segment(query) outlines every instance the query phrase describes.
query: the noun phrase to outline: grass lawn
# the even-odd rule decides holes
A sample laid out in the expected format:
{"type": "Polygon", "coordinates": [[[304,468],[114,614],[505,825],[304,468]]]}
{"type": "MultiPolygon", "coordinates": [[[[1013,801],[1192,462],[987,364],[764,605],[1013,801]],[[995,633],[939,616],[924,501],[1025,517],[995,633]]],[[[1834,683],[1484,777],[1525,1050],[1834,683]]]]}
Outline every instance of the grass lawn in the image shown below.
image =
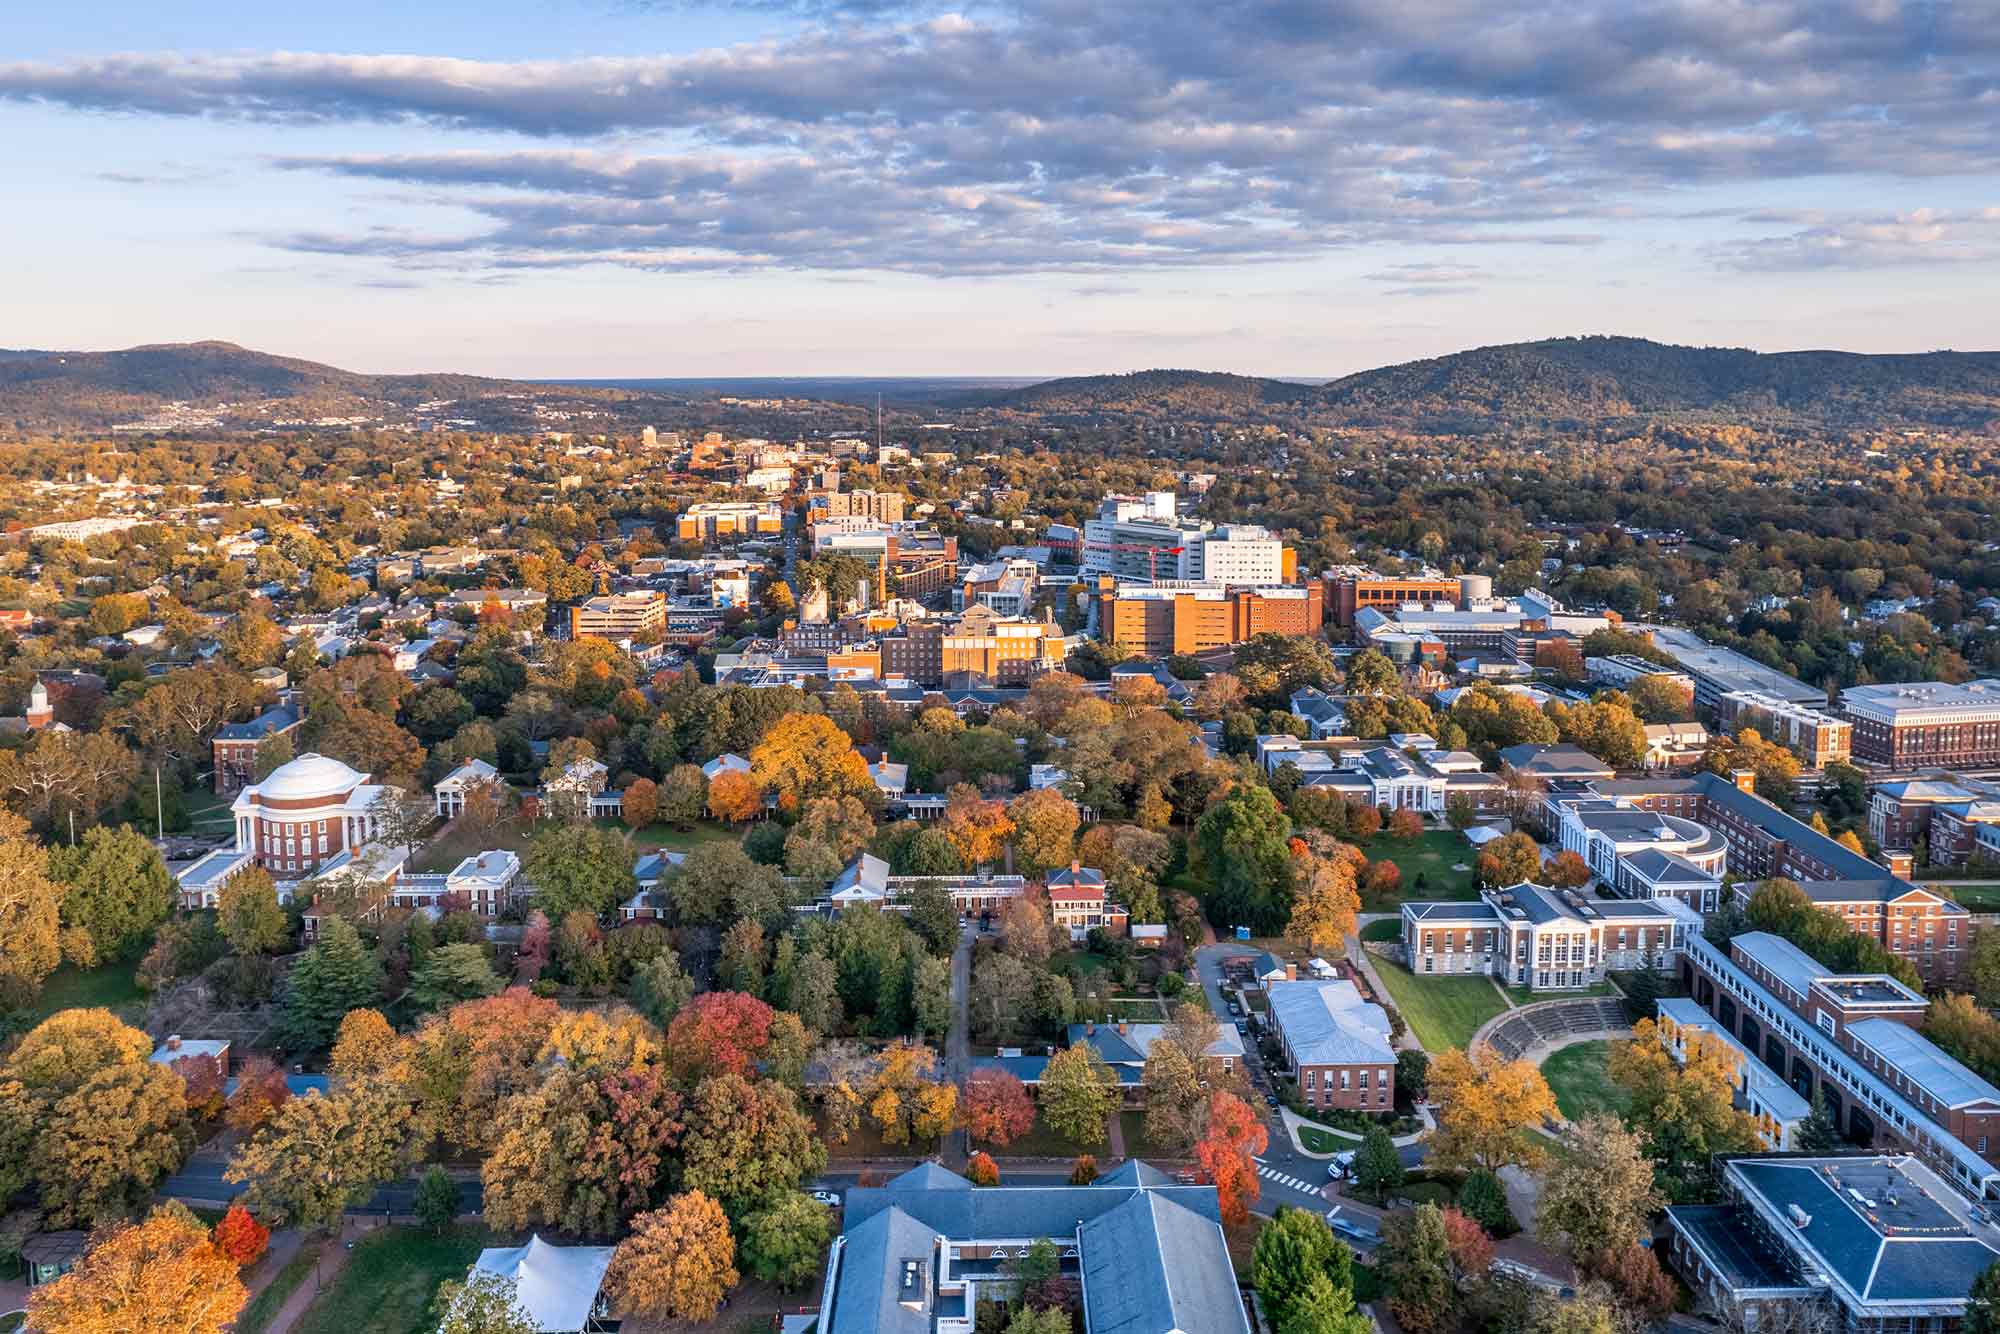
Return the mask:
{"type": "Polygon", "coordinates": [[[1390,917],[1368,923],[1359,931],[1360,939],[1365,942],[1381,942],[1386,943],[1400,941],[1402,932],[1402,923],[1400,917],[1390,917]]]}
{"type": "Polygon", "coordinates": [[[440,1282],[462,1278],[482,1249],[497,1242],[496,1235],[483,1228],[455,1227],[438,1236],[419,1228],[391,1227],[373,1233],[356,1243],[347,1264],[331,1287],[319,1295],[295,1329],[298,1334],[417,1334],[432,1327],[426,1316],[440,1282]]]}
{"type": "Polygon", "coordinates": [[[28,1027],[64,1009],[103,1007],[119,1012],[122,1017],[132,1017],[143,1004],[144,995],[134,980],[135,965],[113,963],[85,971],[65,964],[46,979],[34,1005],[25,1018],[28,1027]]]}
{"type": "Polygon", "coordinates": [[[975,1150],[983,1150],[1002,1163],[1003,1185],[1005,1180],[1005,1160],[1012,1158],[1072,1159],[1082,1153],[1094,1154],[1102,1163],[1107,1162],[1110,1151],[1108,1132],[1105,1138],[1096,1145],[1081,1148],[1059,1135],[1038,1117],[1028,1135],[1015,1140],[1004,1148],[976,1142],[970,1145],[975,1150]]]}
{"type": "Polygon", "coordinates": [[[524,857],[535,829],[511,817],[501,822],[490,833],[478,834],[462,822],[450,826],[428,843],[417,856],[411,868],[415,873],[442,873],[451,871],[466,858],[488,850],[511,850],[524,857]]]}
{"type": "MultiPolygon", "coordinates": [[[[1462,835],[1450,830],[1428,831],[1415,840],[1401,840],[1382,835],[1356,842],[1371,861],[1388,860],[1396,864],[1403,875],[1397,900],[1472,900],[1478,897],[1476,877],[1470,869],[1475,854],[1462,835]],[[1462,872],[1451,869],[1462,862],[1469,869],[1462,872]]],[[[1370,903],[1370,911],[1396,907],[1393,902],[1381,907],[1370,903]]]]}
{"type": "Polygon", "coordinates": [[[1334,1153],[1356,1148],[1361,1142],[1360,1138],[1344,1132],[1323,1129],[1313,1126],[1300,1126],[1298,1133],[1300,1141],[1309,1151],[1317,1153],[1334,1153]]]}
{"type": "Polygon", "coordinates": [[[1442,1183],[1428,1180],[1409,1183],[1393,1192],[1391,1198],[1406,1200],[1414,1206],[1430,1202],[1441,1207],[1451,1205],[1455,1202],[1456,1194],[1450,1187],[1442,1183]]]}
{"type": "Polygon", "coordinates": [[[1109,960],[1104,956],[1080,949],[1057,952],[1050,957],[1048,964],[1050,971],[1072,970],[1081,975],[1087,976],[1104,972],[1109,966],[1109,960]]]}
{"type": "Polygon", "coordinates": [[[1146,1023],[1164,1022],[1165,1017],[1161,1003],[1151,999],[1129,998],[1113,998],[1106,1002],[1109,1018],[1115,1021],[1146,1023]]]}
{"type": "Polygon", "coordinates": [[[1146,1138],[1144,1126],[1145,1117],[1142,1111],[1122,1111],[1118,1114],[1128,1156],[1137,1158],[1173,1160],[1187,1157],[1186,1152],[1176,1152],[1154,1144],[1146,1138]]]}
{"type": "Polygon", "coordinates": [[[249,1302],[233,1326],[233,1334],[261,1334],[293,1292],[312,1277],[317,1249],[313,1244],[307,1244],[300,1249],[266,1287],[249,1302]]]}
{"type": "Polygon", "coordinates": [[[1986,882],[1966,884],[1956,884],[1948,882],[1927,883],[1925,887],[1948,895],[1964,907],[1973,911],[1991,911],[2000,908],[2000,883],[1986,882]]]}
{"type": "Polygon", "coordinates": [[[1629,1093],[1609,1079],[1606,1064],[1610,1043],[1606,1041],[1593,1041],[1569,1046],[1551,1055],[1542,1065],[1542,1072],[1556,1098],[1562,1114],[1571,1121],[1596,1112],[1610,1112],[1622,1115],[1630,1103],[1629,1093]]]}
{"type": "Polygon", "coordinates": [[[1483,1023],[1506,1010],[1506,1003],[1487,977],[1466,975],[1419,977],[1393,961],[1377,958],[1371,961],[1393,1000],[1423,1047],[1434,1055],[1452,1047],[1465,1047],[1483,1023]]]}
{"type": "Polygon", "coordinates": [[[230,809],[233,799],[219,796],[209,787],[198,787],[182,794],[191,830],[198,833],[228,831],[234,828],[234,819],[230,809]]]}
{"type": "MultiPolygon", "coordinates": [[[[705,844],[724,842],[741,842],[741,833],[726,826],[702,822],[689,829],[683,829],[665,824],[654,824],[630,833],[632,841],[638,848],[685,852],[705,844]]],[[[599,821],[599,825],[623,831],[625,827],[618,821],[599,821]]]]}

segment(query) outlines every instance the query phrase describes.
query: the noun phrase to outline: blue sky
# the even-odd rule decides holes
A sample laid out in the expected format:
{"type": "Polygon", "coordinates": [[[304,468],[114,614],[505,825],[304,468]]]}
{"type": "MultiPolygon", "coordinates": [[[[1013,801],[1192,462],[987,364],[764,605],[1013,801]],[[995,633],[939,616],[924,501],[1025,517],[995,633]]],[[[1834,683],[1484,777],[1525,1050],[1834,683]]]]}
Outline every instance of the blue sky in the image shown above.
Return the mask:
{"type": "Polygon", "coordinates": [[[0,75],[8,228],[21,259],[0,312],[0,345],[97,348],[211,337],[367,370],[455,369],[507,375],[1066,374],[1172,365],[1319,377],[1490,342],[1599,331],[1709,344],[1898,351],[1992,346],[2000,268],[2000,19],[1991,0],[1900,5],[1888,0],[1663,0],[1656,3],[1342,0],[989,0],[957,8],[915,0],[766,0],[727,7],[662,0],[495,0],[478,6],[361,0],[312,12],[242,1],[179,7],[121,1],[11,13],[0,75]]]}

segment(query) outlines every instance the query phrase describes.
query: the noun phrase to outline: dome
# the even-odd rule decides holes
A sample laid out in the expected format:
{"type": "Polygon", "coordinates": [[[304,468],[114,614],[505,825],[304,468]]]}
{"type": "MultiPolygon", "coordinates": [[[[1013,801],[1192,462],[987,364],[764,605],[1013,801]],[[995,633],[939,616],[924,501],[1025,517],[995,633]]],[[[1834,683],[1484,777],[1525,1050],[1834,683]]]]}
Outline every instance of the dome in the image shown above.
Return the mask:
{"type": "Polygon", "coordinates": [[[263,800],[298,800],[342,796],[365,781],[366,777],[338,760],[309,752],[281,765],[256,787],[258,795],[263,800]]]}

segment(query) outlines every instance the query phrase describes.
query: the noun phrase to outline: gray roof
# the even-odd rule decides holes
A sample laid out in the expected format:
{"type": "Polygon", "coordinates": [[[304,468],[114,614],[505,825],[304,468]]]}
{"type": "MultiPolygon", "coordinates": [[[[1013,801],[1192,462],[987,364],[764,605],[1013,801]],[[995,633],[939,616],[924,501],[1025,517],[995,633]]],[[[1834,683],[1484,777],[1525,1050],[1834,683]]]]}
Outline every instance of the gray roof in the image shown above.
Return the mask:
{"type": "Polygon", "coordinates": [[[1609,776],[1615,772],[1612,766],[1576,746],[1567,744],[1544,745],[1536,744],[1523,744],[1499,750],[1498,757],[1505,765],[1523,773],[1539,776],[1609,776]]]}
{"type": "Polygon", "coordinates": [[[1746,1191],[1783,1217],[1793,1205],[1810,1217],[1805,1227],[1794,1225],[1780,1232],[1786,1245],[1797,1245],[1859,1302],[1868,1304],[1906,1302],[1962,1303],[1979,1273],[2000,1257],[1996,1250],[1971,1232],[1965,1219],[1942,1202],[1952,1193],[1942,1180],[1911,1157],[1893,1158],[1853,1157],[1730,1160],[1727,1171],[1746,1191]]]}
{"type": "Polygon", "coordinates": [[[1679,854],[1663,852],[1657,849],[1645,849],[1624,858],[1633,870],[1653,883],[1706,883],[1719,881],[1720,876],[1703,870],[1679,854]]]}
{"type": "Polygon", "coordinates": [[[1875,1018],[1848,1023],[1847,1034],[1880,1054],[1887,1069],[1895,1071],[1951,1109],[1982,1102],[2000,1106],[2000,1090],[1907,1025],[1889,1018],[1875,1018]]]}
{"type": "Polygon", "coordinates": [[[216,730],[215,740],[242,740],[261,739],[294,726],[302,721],[302,715],[289,705],[278,705],[245,722],[225,724],[216,730]]]}
{"type": "Polygon", "coordinates": [[[1347,980],[1275,982],[1267,988],[1271,1017],[1282,1031],[1294,1059],[1300,1065],[1394,1064],[1396,1057],[1390,1041],[1388,1017],[1380,1005],[1362,1001],[1355,985],[1347,980]]]}
{"type": "Polygon", "coordinates": [[[929,1334],[929,1315],[900,1302],[901,1266],[903,1260],[921,1260],[929,1271],[935,1239],[933,1229],[893,1205],[844,1230],[828,1334],[858,1334],[862,1331],[883,1331],[887,1334],[929,1334]]]}
{"type": "Polygon", "coordinates": [[[1402,909],[1417,921],[1494,923],[1498,921],[1499,913],[1489,902],[1479,901],[1428,901],[1404,902],[1402,909]]]}
{"type": "Polygon", "coordinates": [[[1156,1190],[1132,1191],[1117,1208],[1081,1225],[1080,1256],[1086,1327],[1094,1334],[1167,1334],[1248,1331],[1249,1327],[1219,1222],[1195,1213],[1156,1190]]]}
{"type": "Polygon", "coordinates": [[[1738,1218],[1735,1208],[1729,1205],[1675,1205],[1665,1210],[1675,1227],[1691,1238],[1716,1268],[1733,1291],[1768,1289],[1788,1289],[1800,1286],[1784,1258],[1776,1254],[1738,1218]]]}
{"type": "Polygon", "coordinates": [[[1801,998],[1806,994],[1814,980],[1835,974],[1802,950],[1783,938],[1768,932],[1753,931],[1739,934],[1731,940],[1732,948],[1745,959],[1758,964],[1789,987],[1801,998]]]}

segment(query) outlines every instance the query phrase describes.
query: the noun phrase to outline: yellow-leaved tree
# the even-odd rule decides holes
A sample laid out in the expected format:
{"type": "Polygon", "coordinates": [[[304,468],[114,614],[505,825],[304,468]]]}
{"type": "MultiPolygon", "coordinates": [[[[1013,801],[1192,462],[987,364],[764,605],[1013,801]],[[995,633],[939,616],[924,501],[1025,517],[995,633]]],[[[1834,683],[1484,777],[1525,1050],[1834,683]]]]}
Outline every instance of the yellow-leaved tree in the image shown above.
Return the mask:
{"type": "Polygon", "coordinates": [[[1438,1130],[1431,1140],[1431,1160],[1449,1168],[1495,1172],[1508,1165],[1535,1166],[1541,1162],[1544,1152],[1532,1131],[1557,1111],[1555,1099],[1539,1070],[1526,1060],[1507,1060],[1489,1047],[1481,1047],[1474,1056],[1454,1047],[1439,1055],[1429,1066],[1427,1090],[1437,1109],[1438,1130]]]}

